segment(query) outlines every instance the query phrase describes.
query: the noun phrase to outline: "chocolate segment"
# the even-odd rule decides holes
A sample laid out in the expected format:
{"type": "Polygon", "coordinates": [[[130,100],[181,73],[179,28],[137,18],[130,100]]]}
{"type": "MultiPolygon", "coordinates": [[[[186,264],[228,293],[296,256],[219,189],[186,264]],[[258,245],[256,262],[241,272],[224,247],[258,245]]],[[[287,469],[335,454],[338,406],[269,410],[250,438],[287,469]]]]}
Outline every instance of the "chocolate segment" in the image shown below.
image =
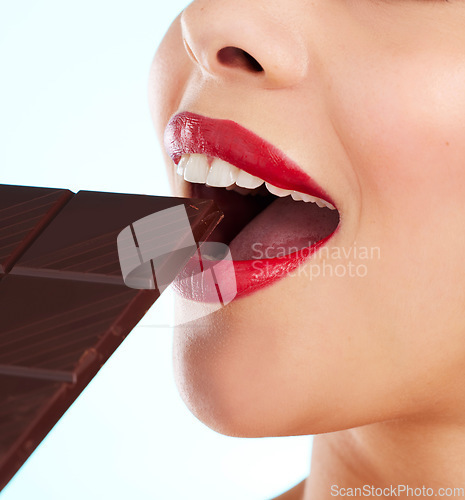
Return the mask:
{"type": "Polygon", "coordinates": [[[205,234],[211,232],[221,217],[213,202],[209,200],[189,200],[177,198],[84,191],[79,191],[54,219],[43,233],[16,263],[11,273],[15,274],[62,278],[106,283],[123,284],[116,242],[119,233],[134,222],[149,215],[181,204],[185,206],[194,238],[198,241],[203,241],[205,234]]]}
{"type": "Polygon", "coordinates": [[[69,199],[74,195],[70,190],[9,185],[0,185],[0,275],[9,271],[14,263],[31,243],[40,233],[69,199]]]}
{"type": "Polygon", "coordinates": [[[198,244],[207,238],[223,216],[212,201],[124,194],[81,191],[75,195],[66,190],[0,185],[0,334],[0,490],[3,488],[160,295],[162,288],[140,289],[127,287],[122,278],[116,237],[125,229],[130,231],[134,250],[145,263],[142,239],[151,250],[159,248],[160,259],[148,263],[164,283],[174,279],[198,244]],[[181,226],[159,217],[156,226],[150,224],[152,214],[171,209],[183,214],[188,223],[181,226]],[[171,257],[179,251],[182,257],[171,257]],[[169,240],[168,251],[163,250],[169,240]],[[175,226],[178,232],[173,236],[175,226]]]}
{"type": "Polygon", "coordinates": [[[88,358],[83,365],[82,357],[89,349],[95,349],[93,364],[99,368],[102,361],[100,357],[102,352],[111,354],[159,295],[158,290],[146,291],[133,290],[125,286],[71,280],[8,275],[0,282],[0,303],[3,310],[9,311],[9,315],[2,315],[2,323],[0,331],[0,374],[15,375],[71,382],[76,382],[83,369],[92,369],[88,358]]]}

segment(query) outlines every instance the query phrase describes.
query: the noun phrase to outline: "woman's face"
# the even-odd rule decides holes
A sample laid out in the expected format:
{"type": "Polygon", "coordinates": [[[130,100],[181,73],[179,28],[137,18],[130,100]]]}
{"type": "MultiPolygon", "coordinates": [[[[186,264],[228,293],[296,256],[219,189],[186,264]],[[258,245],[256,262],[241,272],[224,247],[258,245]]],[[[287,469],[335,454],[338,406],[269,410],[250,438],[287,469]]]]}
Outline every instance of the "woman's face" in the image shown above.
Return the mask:
{"type": "MultiPolygon", "coordinates": [[[[176,375],[181,394],[192,412],[209,426],[227,435],[250,436],[309,434],[335,430],[398,417],[437,416],[463,411],[463,382],[465,375],[465,92],[465,2],[453,0],[195,0],[172,25],[156,55],[151,72],[150,94],[153,119],[161,140],[170,117],[184,110],[208,117],[232,120],[277,147],[326,192],[339,211],[340,223],[334,235],[296,270],[267,286],[239,298],[217,312],[176,330],[174,353],[176,375]],[[260,67],[237,48],[253,57],[260,67]]],[[[192,185],[176,175],[176,166],[167,154],[167,168],[176,196],[193,195],[192,185]]],[[[290,210],[306,212],[301,200],[290,210]]]]}

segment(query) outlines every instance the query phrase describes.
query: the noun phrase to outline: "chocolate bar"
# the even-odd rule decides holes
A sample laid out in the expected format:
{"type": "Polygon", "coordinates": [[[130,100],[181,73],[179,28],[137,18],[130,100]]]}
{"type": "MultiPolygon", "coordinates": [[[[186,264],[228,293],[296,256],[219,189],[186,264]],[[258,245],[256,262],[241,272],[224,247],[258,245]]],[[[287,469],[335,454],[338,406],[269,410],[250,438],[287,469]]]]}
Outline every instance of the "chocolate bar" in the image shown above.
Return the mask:
{"type": "Polygon", "coordinates": [[[76,194],[66,190],[18,186],[0,185],[0,491],[4,487],[46,435],[155,301],[169,281],[174,279],[200,243],[207,238],[223,216],[212,201],[152,196],[80,191],[76,194]],[[189,226],[174,224],[165,214],[184,213],[189,226]],[[159,256],[156,262],[140,250],[149,237],[151,252],[159,256]],[[122,254],[129,248],[129,268],[122,254]],[[123,277],[120,263],[127,268],[123,277]],[[148,278],[144,272],[150,270],[148,278]]]}

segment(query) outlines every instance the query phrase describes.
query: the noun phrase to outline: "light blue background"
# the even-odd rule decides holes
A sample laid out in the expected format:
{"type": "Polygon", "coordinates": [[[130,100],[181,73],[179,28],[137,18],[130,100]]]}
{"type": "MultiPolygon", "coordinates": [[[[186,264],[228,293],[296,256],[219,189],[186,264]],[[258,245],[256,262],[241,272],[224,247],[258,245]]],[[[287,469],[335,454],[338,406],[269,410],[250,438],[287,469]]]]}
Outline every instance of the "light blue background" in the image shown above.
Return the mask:
{"type": "MultiPolygon", "coordinates": [[[[185,1],[173,0],[162,6],[160,0],[110,1],[0,0],[0,182],[4,183],[136,193],[169,194],[147,106],[147,75],[153,54],[169,24],[186,5],[185,1]]],[[[260,500],[277,494],[303,478],[309,472],[310,437],[250,439],[231,438],[217,434],[195,419],[184,406],[174,386],[171,363],[171,329],[147,327],[143,321],[132,333],[1,494],[1,500],[147,499],[260,500]]],[[[165,310],[157,303],[149,314],[162,322],[165,310]]]]}

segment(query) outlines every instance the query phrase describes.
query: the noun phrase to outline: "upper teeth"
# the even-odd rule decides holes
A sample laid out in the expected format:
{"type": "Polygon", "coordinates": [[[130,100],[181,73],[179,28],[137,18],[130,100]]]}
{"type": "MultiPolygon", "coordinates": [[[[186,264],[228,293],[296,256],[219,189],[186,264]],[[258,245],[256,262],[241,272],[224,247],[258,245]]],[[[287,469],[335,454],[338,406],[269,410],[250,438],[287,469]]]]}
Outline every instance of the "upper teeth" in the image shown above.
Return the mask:
{"type": "Polygon", "coordinates": [[[290,195],[296,201],[312,202],[316,203],[319,207],[327,207],[333,210],[336,209],[332,204],[320,198],[296,191],[286,190],[273,185],[236,167],[229,163],[218,158],[214,158],[210,166],[207,156],[202,154],[187,154],[182,156],[177,166],[177,174],[184,177],[185,180],[194,183],[206,184],[215,187],[226,187],[237,186],[249,189],[254,189],[260,186],[264,183],[269,192],[277,196],[282,197],[290,195]]]}

